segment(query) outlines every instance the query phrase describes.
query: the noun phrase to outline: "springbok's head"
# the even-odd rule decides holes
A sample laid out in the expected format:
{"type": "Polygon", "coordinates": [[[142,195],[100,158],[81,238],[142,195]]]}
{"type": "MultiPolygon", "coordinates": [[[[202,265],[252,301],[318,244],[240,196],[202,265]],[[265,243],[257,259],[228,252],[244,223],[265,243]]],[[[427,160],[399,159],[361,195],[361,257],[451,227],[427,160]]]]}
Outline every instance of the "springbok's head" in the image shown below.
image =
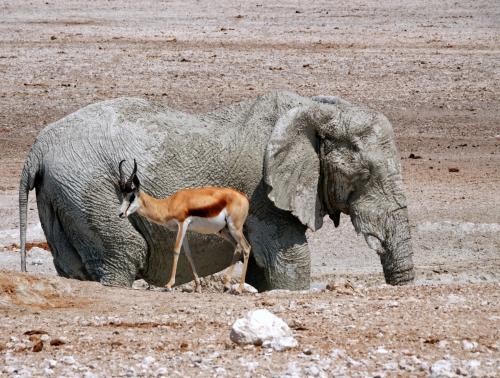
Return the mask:
{"type": "Polygon", "coordinates": [[[122,194],[122,202],[120,206],[119,215],[120,218],[125,218],[132,214],[138,210],[140,206],[139,200],[140,190],[140,182],[136,174],[137,172],[137,164],[134,158],[134,166],[133,171],[129,178],[126,181],[123,173],[122,166],[125,161],[126,160],[122,160],[119,164],[119,170],[120,178],[119,182],[120,190],[122,194]]]}

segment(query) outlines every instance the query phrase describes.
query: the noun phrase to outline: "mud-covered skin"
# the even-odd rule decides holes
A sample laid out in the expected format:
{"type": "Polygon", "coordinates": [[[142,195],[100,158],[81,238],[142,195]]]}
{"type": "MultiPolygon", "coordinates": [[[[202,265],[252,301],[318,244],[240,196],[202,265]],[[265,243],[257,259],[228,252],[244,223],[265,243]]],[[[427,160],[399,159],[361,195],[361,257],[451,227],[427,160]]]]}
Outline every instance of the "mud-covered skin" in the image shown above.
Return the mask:
{"type": "MultiPolygon", "coordinates": [[[[168,278],[175,233],[136,216],[124,220],[117,217],[120,201],[118,163],[125,158],[124,172],[130,172],[133,159],[137,160],[143,189],[153,196],[164,197],[184,188],[211,185],[233,187],[247,194],[252,201],[245,231],[252,246],[253,259],[246,279],[262,290],[273,288],[304,289],[309,287],[310,257],[305,234],[306,226],[315,229],[321,226],[321,217],[325,212],[336,213],[340,201],[325,180],[323,162],[345,165],[337,160],[322,159],[319,148],[325,138],[332,138],[327,129],[336,128],[339,113],[360,114],[359,119],[370,130],[375,126],[362,114],[376,114],[344,102],[337,104],[321,100],[324,104],[287,92],[273,92],[252,100],[197,116],[190,115],[159,106],[142,99],[122,98],[90,105],[48,126],[41,132],[28,156],[21,178],[20,193],[21,232],[25,229],[27,190],[35,187],[41,223],[54,256],[54,263],[59,275],[114,285],[131,285],[136,278],[143,278],[153,285],[164,285],[168,278]],[[298,122],[314,140],[308,156],[294,146],[293,140],[299,139],[307,146],[294,129],[297,109],[308,116],[298,122]],[[287,182],[279,181],[289,167],[305,170],[300,174],[282,178],[287,182]],[[283,151],[290,160],[274,159],[277,151],[283,151]],[[309,205],[311,200],[315,201],[312,212],[309,205]],[[276,131],[276,124],[281,124],[280,132],[276,131]],[[268,146],[272,138],[274,149],[268,146]]],[[[200,277],[225,269],[231,262],[232,246],[218,238],[192,233],[188,237],[200,277]]],[[[395,280],[400,266],[413,268],[410,246],[401,262],[397,251],[388,251],[383,260],[386,280],[391,283],[404,283],[413,277],[395,280]]],[[[192,279],[189,265],[182,253],[178,267],[176,283],[181,284],[192,279]]],[[[397,159],[389,125],[390,133],[384,139],[393,149],[378,147],[378,137],[372,135],[372,151],[392,154],[389,159],[397,159]]],[[[376,205],[390,211],[397,206],[391,193],[379,191],[376,205]]],[[[403,196],[398,163],[395,174],[389,178],[398,181],[382,187],[393,188],[403,196]]],[[[368,217],[360,217],[358,231],[363,232],[374,227],[365,224],[375,221],[368,217]]],[[[361,199],[371,190],[366,180],[355,188],[361,199]]],[[[351,185],[357,173],[348,179],[351,185]]],[[[345,212],[348,206],[347,202],[342,205],[345,212]]]]}

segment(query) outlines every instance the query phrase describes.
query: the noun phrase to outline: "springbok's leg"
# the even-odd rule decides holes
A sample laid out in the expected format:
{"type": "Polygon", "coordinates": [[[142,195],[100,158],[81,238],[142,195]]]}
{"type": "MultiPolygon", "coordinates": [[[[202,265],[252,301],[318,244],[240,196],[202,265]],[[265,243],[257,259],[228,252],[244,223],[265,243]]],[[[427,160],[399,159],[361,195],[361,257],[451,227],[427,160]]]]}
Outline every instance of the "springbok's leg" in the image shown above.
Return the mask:
{"type": "Polygon", "coordinates": [[[243,254],[244,260],[242,273],[241,275],[239,288],[240,292],[242,292],[245,281],[248,264],[249,259],[251,251],[251,247],[249,243],[244,236],[243,232],[240,231],[240,238],[239,242],[243,250],[243,254]]]}
{"type": "Polygon", "coordinates": [[[228,274],[232,275],[233,268],[235,263],[239,257],[242,249],[244,256],[244,262],[242,274],[240,278],[240,282],[238,290],[235,291],[242,294],[244,285],[250,252],[250,245],[244,236],[242,226],[237,227],[232,221],[228,221],[228,227],[229,231],[232,237],[236,241],[237,245],[233,257],[233,262],[229,270],[228,274]]]}
{"type": "Polygon", "coordinates": [[[249,258],[251,249],[250,245],[244,236],[243,232],[240,230],[232,230],[231,232],[233,236],[238,242],[238,246],[243,252],[243,257],[244,259],[242,273],[240,279],[240,283],[237,292],[242,294],[245,281],[249,258]]]}
{"type": "Polygon", "coordinates": [[[224,291],[230,291],[230,283],[235,263],[238,261],[239,256],[240,252],[240,248],[238,242],[234,238],[228,228],[224,228],[224,229],[220,231],[220,235],[225,239],[231,243],[235,249],[233,255],[232,261],[230,266],[227,270],[224,276],[223,282],[224,286],[224,291]]]}
{"type": "Polygon", "coordinates": [[[169,291],[175,283],[175,279],[178,260],[181,248],[186,231],[188,226],[188,222],[180,222],[178,226],[178,230],[177,235],[176,242],[174,247],[172,268],[170,278],[166,286],[169,291]]]}
{"type": "Polygon", "coordinates": [[[190,264],[191,270],[194,277],[195,285],[195,292],[200,293],[201,293],[201,285],[199,277],[197,274],[193,259],[192,258],[191,251],[188,242],[188,238],[186,235],[183,242],[183,247],[187,258],[190,264]]]}

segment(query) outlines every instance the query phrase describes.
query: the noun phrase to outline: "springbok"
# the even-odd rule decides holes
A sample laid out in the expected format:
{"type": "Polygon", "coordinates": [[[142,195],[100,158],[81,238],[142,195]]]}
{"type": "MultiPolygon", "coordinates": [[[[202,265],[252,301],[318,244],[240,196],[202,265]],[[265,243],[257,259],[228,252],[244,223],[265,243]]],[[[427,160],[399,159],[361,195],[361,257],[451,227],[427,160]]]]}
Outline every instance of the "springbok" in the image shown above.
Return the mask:
{"type": "Polygon", "coordinates": [[[249,207],[249,201],[246,195],[230,188],[216,187],[205,187],[180,190],[165,199],[157,199],[140,190],[140,182],[137,176],[137,164],[134,158],[134,167],[131,176],[125,182],[122,169],[125,159],[119,163],[120,187],[123,198],[120,208],[119,217],[125,218],[136,212],[140,215],[155,223],[167,226],[171,231],[177,231],[177,235],[173,255],[173,262],[170,278],[165,288],[170,290],[175,282],[177,263],[181,248],[183,246],[193,274],[197,293],[201,292],[200,280],[197,274],[185,232],[189,230],[205,234],[216,234],[229,241],[235,247],[232,262],[224,277],[224,290],[230,290],[230,282],[235,264],[242,249],[244,260],[243,269],[237,293],[242,293],[251,248],[243,233],[243,226],[247,218],[249,207]]]}

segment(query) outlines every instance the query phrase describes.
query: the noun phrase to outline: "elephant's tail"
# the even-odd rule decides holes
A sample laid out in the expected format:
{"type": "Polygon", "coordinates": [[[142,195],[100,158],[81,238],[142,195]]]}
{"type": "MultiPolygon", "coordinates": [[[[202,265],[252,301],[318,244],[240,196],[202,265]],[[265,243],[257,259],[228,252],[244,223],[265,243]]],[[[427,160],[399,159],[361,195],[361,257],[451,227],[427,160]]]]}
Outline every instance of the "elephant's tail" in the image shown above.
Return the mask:
{"type": "Polygon", "coordinates": [[[26,242],[27,220],[27,211],[29,191],[33,189],[35,184],[35,179],[39,171],[39,160],[36,153],[32,149],[29,154],[22,170],[19,188],[19,208],[20,230],[20,243],[21,265],[21,271],[26,273],[26,242]]]}

